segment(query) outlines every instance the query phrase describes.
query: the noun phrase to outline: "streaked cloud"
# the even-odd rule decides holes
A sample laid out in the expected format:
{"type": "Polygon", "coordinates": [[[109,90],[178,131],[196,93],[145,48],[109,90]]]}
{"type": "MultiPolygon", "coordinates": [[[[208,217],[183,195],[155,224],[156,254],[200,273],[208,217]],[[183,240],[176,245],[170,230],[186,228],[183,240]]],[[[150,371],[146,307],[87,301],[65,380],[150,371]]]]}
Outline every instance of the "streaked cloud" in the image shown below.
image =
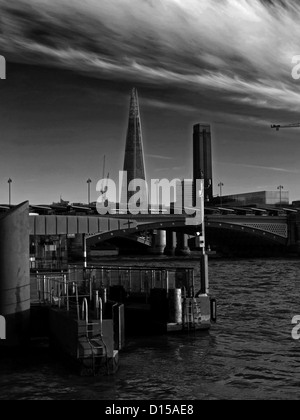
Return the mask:
{"type": "MultiPolygon", "coordinates": [[[[89,74],[103,79],[138,83],[172,91],[179,89],[182,93],[181,108],[205,106],[214,110],[217,102],[233,106],[238,114],[246,109],[272,110],[299,111],[300,95],[291,76],[292,57],[300,53],[299,41],[300,35],[300,4],[292,1],[234,0],[99,0],[74,1],[64,0],[16,0],[12,2],[0,0],[1,22],[0,48],[4,50],[12,60],[57,66],[89,74]],[[190,94],[194,97],[187,101],[190,94]]],[[[163,106],[164,101],[158,101],[157,106],[163,106]]]]}
{"type": "Polygon", "coordinates": [[[233,166],[237,166],[243,168],[258,169],[267,171],[280,172],[290,174],[300,174],[300,170],[296,170],[285,168],[275,167],[260,165],[246,164],[242,163],[222,162],[216,162],[216,164],[229,165],[233,166]]]}
{"type": "Polygon", "coordinates": [[[172,160],[175,158],[167,156],[156,155],[150,154],[149,154],[144,155],[148,158],[160,160],[168,160],[166,161],[172,160]]]}

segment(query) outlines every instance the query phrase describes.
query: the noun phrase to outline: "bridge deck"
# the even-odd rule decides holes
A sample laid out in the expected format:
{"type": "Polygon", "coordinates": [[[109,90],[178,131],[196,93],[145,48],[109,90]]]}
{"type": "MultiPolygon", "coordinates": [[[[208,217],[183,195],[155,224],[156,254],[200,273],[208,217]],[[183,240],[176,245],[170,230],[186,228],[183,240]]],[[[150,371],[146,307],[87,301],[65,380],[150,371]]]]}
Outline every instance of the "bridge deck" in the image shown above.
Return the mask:
{"type": "Polygon", "coordinates": [[[161,229],[171,227],[197,226],[202,224],[203,219],[199,214],[195,217],[190,217],[182,215],[165,215],[133,216],[104,217],[98,216],[72,216],[50,215],[30,216],[30,234],[37,236],[75,234],[85,234],[90,235],[109,232],[136,231],[151,229],[161,229]]]}

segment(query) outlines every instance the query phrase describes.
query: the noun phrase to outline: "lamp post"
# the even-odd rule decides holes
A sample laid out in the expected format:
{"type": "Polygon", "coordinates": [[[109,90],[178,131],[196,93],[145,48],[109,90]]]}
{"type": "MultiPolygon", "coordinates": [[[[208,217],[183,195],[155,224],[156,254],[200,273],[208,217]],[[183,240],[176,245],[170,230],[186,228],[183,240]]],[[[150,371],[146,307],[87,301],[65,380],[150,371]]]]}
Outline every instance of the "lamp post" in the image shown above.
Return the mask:
{"type": "Polygon", "coordinates": [[[11,206],[11,189],[12,179],[9,178],[8,182],[9,186],[9,206],[11,206]]]}
{"type": "Polygon", "coordinates": [[[282,191],[284,188],[285,187],[281,185],[277,187],[277,190],[281,191],[280,192],[280,205],[282,205],[282,191]]]}
{"type": "Polygon", "coordinates": [[[90,191],[92,180],[90,179],[87,180],[88,188],[88,202],[89,206],[91,202],[91,191],[90,191]]]}
{"type": "Polygon", "coordinates": [[[221,181],[218,185],[218,186],[220,189],[220,204],[222,207],[222,193],[224,185],[223,181],[222,183],[221,181]]]}

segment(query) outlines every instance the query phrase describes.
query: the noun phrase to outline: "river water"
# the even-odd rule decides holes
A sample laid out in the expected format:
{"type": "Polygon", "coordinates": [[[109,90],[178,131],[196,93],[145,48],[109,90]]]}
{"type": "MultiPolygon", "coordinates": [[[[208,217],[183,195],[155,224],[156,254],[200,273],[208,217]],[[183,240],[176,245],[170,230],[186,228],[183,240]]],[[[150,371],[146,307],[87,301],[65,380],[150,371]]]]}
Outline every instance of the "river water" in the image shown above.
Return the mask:
{"type": "MultiPolygon", "coordinates": [[[[50,399],[143,400],[166,399],[174,400],[225,399],[298,399],[300,395],[300,341],[294,341],[291,336],[293,316],[300,315],[300,260],[289,260],[267,259],[265,260],[211,260],[209,266],[211,293],[218,301],[218,323],[214,325],[209,333],[192,333],[188,335],[173,335],[169,336],[128,338],[126,350],[121,353],[120,370],[115,376],[94,378],[86,378],[78,377],[61,362],[54,359],[49,353],[46,347],[42,349],[33,349],[30,358],[20,355],[0,360],[0,399],[50,399]]],[[[195,260],[179,260],[180,265],[195,266],[199,263],[195,260]]]]}

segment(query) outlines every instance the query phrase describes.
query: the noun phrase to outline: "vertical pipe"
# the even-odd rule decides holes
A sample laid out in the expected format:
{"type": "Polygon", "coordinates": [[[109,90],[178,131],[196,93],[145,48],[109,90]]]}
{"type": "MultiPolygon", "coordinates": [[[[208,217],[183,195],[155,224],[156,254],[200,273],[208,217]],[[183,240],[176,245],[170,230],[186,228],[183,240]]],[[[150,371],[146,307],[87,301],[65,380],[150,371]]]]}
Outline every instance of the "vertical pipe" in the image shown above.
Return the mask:
{"type": "Polygon", "coordinates": [[[93,296],[92,283],[92,279],[89,279],[89,288],[90,298],[90,302],[92,302],[93,296]]]}
{"type": "Polygon", "coordinates": [[[69,302],[69,285],[67,285],[66,292],[67,307],[67,308],[68,313],[70,309],[69,302]]]}
{"type": "Polygon", "coordinates": [[[102,337],[103,334],[103,303],[101,297],[99,299],[99,317],[100,329],[100,333],[102,337]]]}
{"type": "Polygon", "coordinates": [[[87,235],[83,234],[83,247],[84,263],[84,268],[87,268],[87,245],[86,236],[87,235]]]}
{"type": "Polygon", "coordinates": [[[101,287],[105,287],[108,285],[104,285],[104,271],[103,266],[100,271],[100,285],[101,287]]]}
{"type": "Polygon", "coordinates": [[[195,295],[195,282],[194,273],[194,269],[191,269],[190,272],[191,282],[191,286],[192,296],[194,299],[195,295]]]}
{"type": "Polygon", "coordinates": [[[208,256],[207,256],[204,251],[203,255],[201,255],[201,293],[204,294],[209,294],[209,284],[208,265],[208,256]]]}
{"type": "Polygon", "coordinates": [[[79,322],[80,319],[80,312],[79,301],[78,290],[78,286],[76,286],[76,292],[75,290],[76,296],[76,302],[77,314],[77,318],[79,322]]]}
{"type": "Polygon", "coordinates": [[[47,292],[48,302],[49,304],[49,299],[51,303],[51,281],[49,277],[47,277],[47,292]]]}
{"type": "Polygon", "coordinates": [[[64,275],[64,285],[63,292],[65,296],[67,292],[67,275],[64,275]]]}
{"type": "Polygon", "coordinates": [[[37,273],[37,281],[38,297],[39,303],[41,303],[41,280],[39,276],[38,275],[37,273]]]}
{"type": "Polygon", "coordinates": [[[61,308],[61,302],[62,290],[60,286],[59,288],[58,299],[58,304],[60,310],[61,308]]]}
{"type": "Polygon", "coordinates": [[[99,291],[95,290],[93,294],[94,311],[95,315],[95,319],[99,319],[99,291]]]}
{"type": "Polygon", "coordinates": [[[46,276],[43,276],[43,302],[46,303],[46,276]]]}
{"type": "Polygon", "coordinates": [[[204,242],[203,247],[201,251],[200,263],[201,281],[201,293],[204,294],[209,294],[209,284],[208,263],[208,256],[206,255],[206,251],[205,230],[205,221],[204,219],[202,226],[202,230],[203,240],[204,242]]]}
{"type": "Polygon", "coordinates": [[[143,278],[142,271],[140,268],[139,272],[140,270],[140,292],[143,293],[143,278]]]}
{"type": "Polygon", "coordinates": [[[131,293],[132,289],[132,272],[130,267],[129,272],[129,293],[131,293]]]}
{"type": "Polygon", "coordinates": [[[169,293],[169,273],[167,269],[166,272],[166,283],[167,297],[169,293]]]}

